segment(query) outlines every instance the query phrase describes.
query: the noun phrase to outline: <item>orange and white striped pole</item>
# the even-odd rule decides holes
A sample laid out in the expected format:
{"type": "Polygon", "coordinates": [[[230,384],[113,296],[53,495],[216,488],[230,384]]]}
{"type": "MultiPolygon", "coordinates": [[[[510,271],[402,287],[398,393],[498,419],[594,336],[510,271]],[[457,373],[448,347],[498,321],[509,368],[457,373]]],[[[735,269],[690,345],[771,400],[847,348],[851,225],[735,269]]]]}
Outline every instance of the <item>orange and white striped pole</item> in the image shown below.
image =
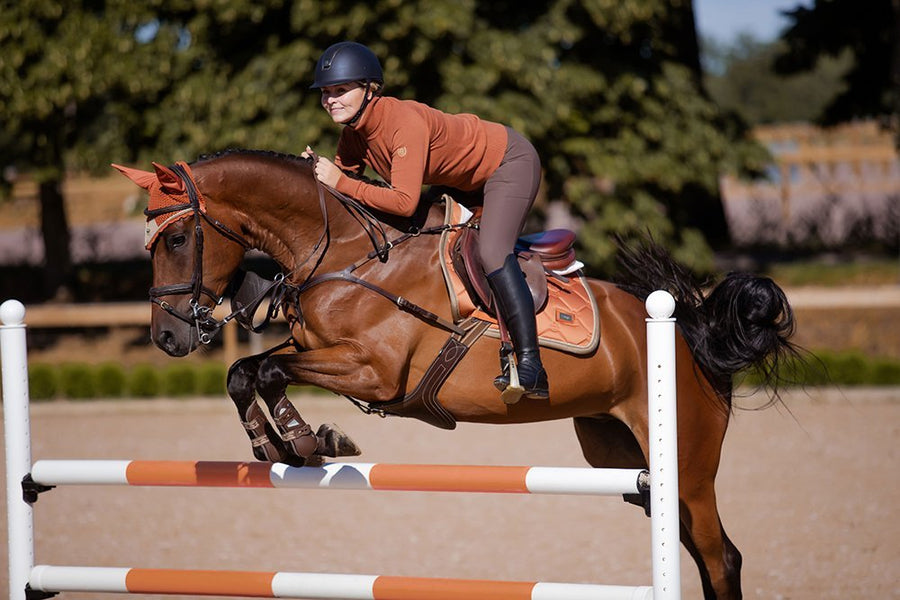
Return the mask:
{"type": "Polygon", "coordinates": [[[489,598],[495,600],[651,600],[652,588],[648,586],[624,586],[534,582],[520,582],[315,573],[221,571],[57,566],[41,566],[32,569],[30,581],[31,588],[38,591],[68,592],[100,592],[148,594],[210,595],[273,598],[294,598],[348,600],[468,600],[489,598]]]}
{"type": "Polygon", "coordinates": [[[646,485],[647,473],[639,469],[604,469],[569,467],[548,467],[355,463],[329,463],[319,467],[292,467],[281,463],[192,461],[108,460],[40,460],[33,464],[31,475],[35,482],[46,486],[69,485],[104,485],[279,488],[327,488],[373,490],[463,492],[543,494],[594,495],[613,495],[638,493],[646,485]]]}

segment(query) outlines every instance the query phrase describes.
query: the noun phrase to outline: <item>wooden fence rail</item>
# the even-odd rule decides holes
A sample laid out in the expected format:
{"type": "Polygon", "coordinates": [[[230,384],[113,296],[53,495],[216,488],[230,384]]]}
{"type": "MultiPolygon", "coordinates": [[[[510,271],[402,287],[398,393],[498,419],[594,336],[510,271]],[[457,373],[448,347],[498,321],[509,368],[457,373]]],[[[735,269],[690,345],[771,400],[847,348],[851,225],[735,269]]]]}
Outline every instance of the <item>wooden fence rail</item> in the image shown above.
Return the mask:
{"type": "MultiPolygon", "coordinates": [[[[125,327],[136,326],[149,327],[151,315],[151,304],[147,302],[113,302],[107,303],[55,304],[34,305],[27,308],[28,328],[54,328],[125,327]]],[[[223,328],[222,335],[225,363],[229,365],[242,356],[238,336],[238,324],[232,320],[223,328]]],[[[261,341],[260,336],[250,333],[250,353],[260,352],[262,348],[255,348],[261,341]]],[[[229,312],[224,304],[214,309],[214,316],[219,319],[224,318],[229,312]]]]}
{"type": "MultiPolygon", "coordinates": [[[[27,307],[27,322],[29,328],[69,328],[150,326],[151,304],[147,302],[112,302],[108,303],[56,304],[35,305],[27,307]]],[[[835,288],[818,288],[812,287],[790,288],[785,291],[794,309],[871,309],[900,308],[900,285],[886,286],[835,288]]],[[[222,332],[225,363],[230,364],[242,356],[263,351],[261,335],[250,334],[250,350],[242,354],[238,337],[237,323],[231,321],[222,332]]],[[[223,305],[214,310],[214,315],[220,319],[228,315],[227,307],[223,305]]]]}

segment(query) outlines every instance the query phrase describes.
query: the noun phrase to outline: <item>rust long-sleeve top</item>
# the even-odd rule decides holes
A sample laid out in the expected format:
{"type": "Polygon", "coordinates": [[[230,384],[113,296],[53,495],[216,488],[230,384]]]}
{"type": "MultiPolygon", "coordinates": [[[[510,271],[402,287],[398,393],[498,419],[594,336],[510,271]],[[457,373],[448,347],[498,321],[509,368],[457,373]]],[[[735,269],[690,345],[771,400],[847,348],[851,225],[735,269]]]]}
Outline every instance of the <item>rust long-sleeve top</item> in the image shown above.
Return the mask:
{"type": "Polygon", "coordinates": [[[335,163],[341,169],[361,175],[368,165],[392,187],[386,188],[372,185],[341,174],[336,189],[370,206],[386,212],[407,216],[412,215],[418,204],[423,185],[443,185],[470,192],[482,186],[501,163],[507,144],[507,132],[503,125],[483,120],[472,114],[448,114],[418,102],[390,97],[378,97],[372,100],[357,123],[344,128],[339,140],[335,163]]]}

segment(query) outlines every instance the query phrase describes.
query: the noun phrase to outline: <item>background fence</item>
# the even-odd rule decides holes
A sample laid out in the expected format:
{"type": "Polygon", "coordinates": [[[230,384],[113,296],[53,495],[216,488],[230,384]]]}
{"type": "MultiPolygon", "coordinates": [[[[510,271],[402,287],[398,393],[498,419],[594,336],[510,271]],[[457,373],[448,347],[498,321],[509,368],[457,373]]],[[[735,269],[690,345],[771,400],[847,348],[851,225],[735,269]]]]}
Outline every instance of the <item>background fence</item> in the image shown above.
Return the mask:
{"type": "Polygon", "coordinates": [[[733,241],[738,245],[777,244],[838,246],[866,241],[880,242],[895,247],[900,241],[900,160],[889,133],[881,130],[876,122],[868,121],[823,129],[807,124],[783,125],[757,128],[753,135],[768,148],[776,160],[767,170],[765,180],[750,183],[728,176],[721,179],[723,201],[733,241]]]}

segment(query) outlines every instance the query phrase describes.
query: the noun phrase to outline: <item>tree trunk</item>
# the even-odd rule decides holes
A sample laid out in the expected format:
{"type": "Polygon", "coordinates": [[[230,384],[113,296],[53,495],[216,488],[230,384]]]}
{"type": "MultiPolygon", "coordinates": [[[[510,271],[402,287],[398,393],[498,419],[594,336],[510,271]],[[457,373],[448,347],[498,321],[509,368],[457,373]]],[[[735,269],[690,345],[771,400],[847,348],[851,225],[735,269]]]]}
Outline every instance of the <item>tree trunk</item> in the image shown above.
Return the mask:
{"type": "Polygon", "coordinates": [[[701,66],[699,42],[696,30],[696,23],[694,15],[693,0],[673,6],[672,18],[668,21],[667,26],[674,28],[673,34],[667,37],[675,43],[677,58],[693,72],[698,83],[702,85],[702,70],[701,66]]]}
{"type": "Polygon", "coordinates": [[[72,294],[73,270],[70,248],[70,234],[60,179],[40,182],[41,232],[44,244],[43,287],[45,298],[52,299],[70,299],[72,294]]]}
{"type": "MultiPolygon", "coordinates": [[[[700,230],[714,251],[729,247],[731,240],[720,187],[717,185],[716,193],[711,194],[700,188],[683,190],[683,205],[686,210],[683,224],[700,230]]],[[[674,14],[668,25],[676,29],[667,39],[676,40],[677,58],[692,71],[699,92],[709,99],[703,80],[700,58],[700,51],[692,0],[674,6],[674,14]]]]}
{"type": "Polygon", "coordinates": [[[891,67],[890,88],[889,93],[893,99],[893,113],[890,124],[893,129],[895,147],[900,148],[900,116],[900,0],[892,0],[893,16],[892,54],[891,67]]]}

